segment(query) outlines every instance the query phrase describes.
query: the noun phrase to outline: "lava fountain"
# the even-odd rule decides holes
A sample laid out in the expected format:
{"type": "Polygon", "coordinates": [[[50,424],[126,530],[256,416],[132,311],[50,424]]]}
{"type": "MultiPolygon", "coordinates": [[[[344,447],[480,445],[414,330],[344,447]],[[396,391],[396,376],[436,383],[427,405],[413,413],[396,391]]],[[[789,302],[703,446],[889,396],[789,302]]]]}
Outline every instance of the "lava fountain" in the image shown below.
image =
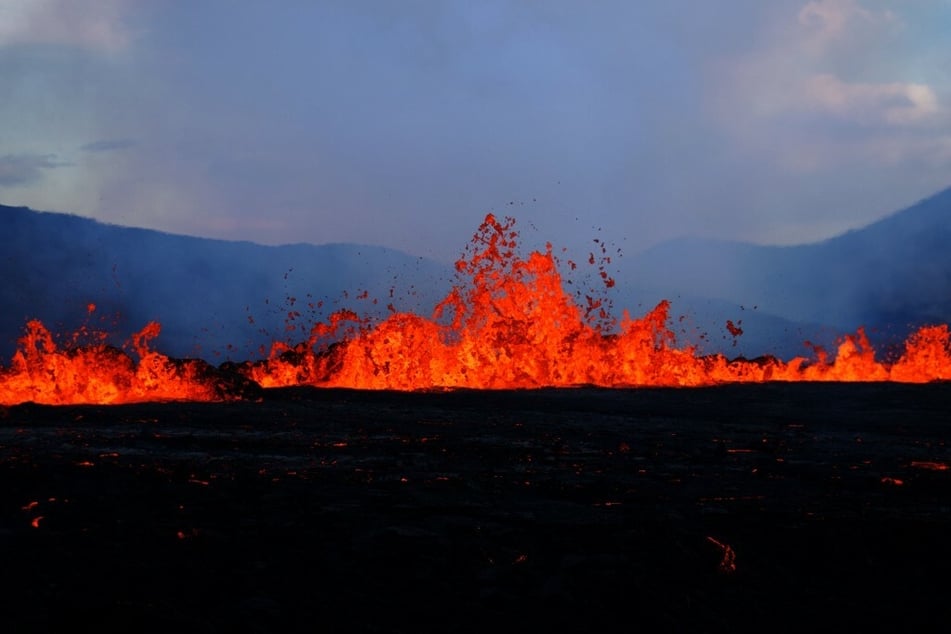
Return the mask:
{"type": "MultiPolygon", "coordinates": [[[[513,218],[498,219],[488,214],[455,266],[459,281],[428,317],[395,311],[378,324],[345,309],[312,326],[307,340],[292,346],[276,341],[267,359],[218,370],[199,360],[174,360],[148,348],[160,327],[152,322],[132,338],[132,355],[98,341],[85,346],[57,346],[50,332],[38,321],[29,322],[9,368],[0,369],[0,403],[115,403],[157,400],[224,400],[234,395],[222,376],[235,373],[264,387],[303,385],[368,389],[416,390],[446,388],[502,389],[590,385],[609,387],[664,386],[697,386],[736,382],[795,381],[882,381],[925,382],[951,378],[951,340],[946,323],[921,328],[907,339],[903,354],[894,363],[879,362],[862,328],[841,340],[834,358],[819,348],[816,358],[731,360],[722,355],[699,355],[694,347],[679,345],[669,325],[670,302],[663,301],[641,318],[632,318],[626,310],[615,324],[600,301],[586,296],[586,306],[579,306],[566,291],[551,246],[521,257],[513,218]]],[[[600,278],[607,288],[615,283],[602,269],[600,278]]]]}

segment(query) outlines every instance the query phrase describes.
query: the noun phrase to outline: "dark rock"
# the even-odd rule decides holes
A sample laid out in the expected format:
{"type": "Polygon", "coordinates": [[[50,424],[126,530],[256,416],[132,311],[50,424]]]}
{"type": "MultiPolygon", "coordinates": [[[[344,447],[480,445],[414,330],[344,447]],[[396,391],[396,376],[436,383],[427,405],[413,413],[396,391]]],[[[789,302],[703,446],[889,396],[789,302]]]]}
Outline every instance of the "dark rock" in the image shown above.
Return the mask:
{"type": "Polygon", "coordinates": [[[48,407],[29,404],[6,408],[0,420],[0,539],[5,581],[0,607],[8,631],[246,631],[477,632],[504,629],[603,631],[683,631],[928,628],[951,617],[945,575],[951,561],[951,431],[947,416],[951,384],[774,384],[696,389],[477,391],[406,393],[308,389],[263,390],[257,402],[48,407]]]}

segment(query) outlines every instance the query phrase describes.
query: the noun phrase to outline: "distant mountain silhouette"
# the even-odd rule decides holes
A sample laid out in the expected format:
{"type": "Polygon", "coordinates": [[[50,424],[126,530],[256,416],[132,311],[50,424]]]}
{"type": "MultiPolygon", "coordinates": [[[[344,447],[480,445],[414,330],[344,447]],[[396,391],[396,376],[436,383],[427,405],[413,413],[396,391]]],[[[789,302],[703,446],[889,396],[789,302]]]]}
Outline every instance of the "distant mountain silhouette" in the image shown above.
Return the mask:
{"type": "MultiPolygon", "coordinates": [[[[854,332],[860,325],[865,327],[874,341],[890,344],[904,337],[911,329],[921,325],[951,322],[951,187],[868,226],[821,242],[796,246],[758,246],[745,243],[689,239],[665,242],[624,261],[621,277],[636,282],[635,292],[643,296],[664,296],[681,299],[688,312],[706,327],[724,329],[722,318],[732,307],[735,318],[746,318],[745,336],[761,337],[763,324],[776,325],[776,319],[790,323],[785,331],[827,339],[831,333],[854,332]]],[[[787,347],[794,342],[764,339],[762,344],[787,347]]]]}
{"type": "MultiPolygon", "coordinates": [[[[389,305],[428,316],[454,280],[452,267],[387,248],[349,244],[264,246],[252,243],[204,239],[105,224],[81,217],[0,205],[0,303],[0,364],[6,365],[27,320],[38,317],[55,332],[68,333],[84,324],[113,333],[110,343],[120,344],[153,319],[163,324],[156,348],[175,357],[200,356],[212,361],[253,359],[274,340],[304,341],[309,326],[335,309],[350,308],[361,314],[384,315],[389,305]],[[96,311],[87,316],[86,306],[95,303],[96,311]]],[[[616,313],[626,308],[636,318],[664,299],[672,300],[671,325],[682,344],[695,344],[701,352],[723,352],[729,356],[773,354],[784,358],[812,354],[805,341],[831,347],[839,337],[864,325],[877,347],[893,346],[920,324],[951,323],[951,193],[950,188],[864,228],[817,243],[784,247],[760,246],[745,243],[691,239],[672,240],[616,262],[617,286],[608,293],[616,313]]],[[[583,299],[587,281],[565,289],[583,299]]]]}
{"type": "Polygon", "coordinates": [[[381,247],[346,244],[266,246],[249,243],[196,238],[106,224],[81,217],[0,205],[0,306],[0,364],[6,365],[27,320],[38,317],[55,332],[67,333],[83,324],[114,333],[111,342],[118,345],[153,319],[162,323],[162,333],[153,347],[173,356],[202,356],[211,360],[246,359],[274,339],[305,340],[310,324],[337,308],[350,308],[361,314],[384,314],[390,302],[398,310],[418,310],[425,315],[447,291],[453,278],[450,266],[381,247]],[[90,317],[86,306],[94,302],[96,311],[90,317]],[[292,310],[301,316],[288,322],[292,310]]]}

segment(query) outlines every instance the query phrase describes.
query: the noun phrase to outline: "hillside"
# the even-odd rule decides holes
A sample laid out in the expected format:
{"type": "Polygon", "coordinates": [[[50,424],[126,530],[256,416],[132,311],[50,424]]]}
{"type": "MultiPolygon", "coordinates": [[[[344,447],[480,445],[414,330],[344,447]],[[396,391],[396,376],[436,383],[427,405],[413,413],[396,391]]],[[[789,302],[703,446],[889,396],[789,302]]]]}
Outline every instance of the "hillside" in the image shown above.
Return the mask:
{"type": "MultiPolygon", "coordinates": [[[[214,362],[255,358],[275,339],[296,342],[306,338],[306,328],[339,307],[380,316],[392,307],[428,315],[455,279],[449,266],[386,248],[348,244],[268,246],[182,236],[105,224],[81,217],[0,205],[0,272],[5,282],[0,288],[0,364],[8,360],[27,320],[38,317],[55,332],[67,333],[84,324],[113,333],[110,343],[121,344],[150,321],[160,321],[163,331],[155,347],[174,356],[199,356],[214,362]]],[[[671,322],[680,343],[695,344],[701,351],[751,357],[770,353],[784,358],[813,354],[806,341],[830,347],[844,334],[865,326],[876,346],[887,348],[902,340],[914,325],[951,322],[951,193],[950,188],[864,228],[817,243],[785,247],[759,246],[745,243],[687,239],[667,242],[616,263],[617,286],[608,294],[618,317],[622,308],[639,317],[663,299],[672,300],[671,322]]],[[[582,299],[588,288],[601,282],[595,277],[565,288],[582,299]]]]}
{"type": "MultiPolygon", "coordinates": [[[[951,322],[951,198],[950,188],[870,225],[818,243],[784,247],[751,245],[745,243],[688,239],[667,242],[625,260],[622,277],[636,281],[641,296],[657,294],[683,298],[683,306],[692,307],[697,321],[722,329],[723,322],[703,313],[703,304],[733,308],[737,319],[745,317],[749,326],[765,319],[782,319],[794,324],[812,324],[795,328],[807,333],[815,328],[848,333],[864,325],[875,339],[887,343],[904,336],[913,325],[951,322]]],[[[756,333],[759,328],[747,328],[747,334],[756,333]]]]}
{"type": "Polygon", "coordinates": [[[173,356],[200,356],[219,361],[232,357],[244,360],[278,337],[296,341],[307,337],[298,329],[288,332],[288,313],[295,310],[302,316],[289,324],[309,324],[338,307],[382,315],[390,302],[398,309],[428,311],[448,289],[452,270],[439,263],[381,247],[344,244],[270,246],[197,238],[105,224],[81,217],[0,205],[0,273],[4,282],[0,289],[0,354],[5,364],[27,319],[38,318],[56,332],[69,332],[84,323],[115,333],[112,343],[120,344],[152,319],[162,323],[162,333],[155,346],[173,356]],[[96,312],[87,317],[87,305],[96,304],[96,312]],[[366,290],[366,299],[356,297],[366,290]]]}

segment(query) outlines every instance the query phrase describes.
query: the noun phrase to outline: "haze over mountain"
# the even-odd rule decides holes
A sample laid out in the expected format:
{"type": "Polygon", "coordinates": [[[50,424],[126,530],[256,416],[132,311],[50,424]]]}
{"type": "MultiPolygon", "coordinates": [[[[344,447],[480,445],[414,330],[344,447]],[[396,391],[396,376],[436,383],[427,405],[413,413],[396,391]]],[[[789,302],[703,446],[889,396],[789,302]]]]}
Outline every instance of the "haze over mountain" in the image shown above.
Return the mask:
{"type": "MultiPolygon", "coordinates": [[[[292,342],[303,340],[310,325],[338,308],[350,308],[361,314],[384,315],[389,306],[429,316],[454,279],[450,266],[382,247],[349,244],[268,246],[191,237],[105,224],[75,216],[0,205],[0,272],[4,281],[0,289],[0,364],[8,360],[27,320],[38,317],[55,332],[67,333],[84,324],[113,333],[111,343],[120,344],[153,319],[162,323],[162,333],[153,347],[173,356],[201,356],[212,361],[253,359],[276,338],[292,342]],[[87,316],[90,302],[97,308],[87,316]]],[[[785,358],[812,354],[805,340],[827,346],[864,325],[876,346],[887,348],[906,336],[913,326],[951,322],[951,192],[950,188],[864,228],[817,243],[782,247],[684,238],[614,261],[617,286],[608,293],[617,316],[625,308],[636,318],[664,299],[671,299],[671,324],[682,343],[696,344],[701,352],[722,352],[730,356],[772,354],[785,358]],[[728,331],[727,320],[744,331],[740,336],[728,331]]],[[[601,280],[579,269],[567,290],[580,295],[601,280]]]]}
{"type": "Polygon", "coordinates": [[[745,243],[689,239],[668,241],[622,261],[621,278],[638,280],[637,292],[644,300],[662,297],[680,298],[681,309],[694,316],[703,329],[723,328],[724,319],[743,320],[744,334],[738,341],[747,347],[798,348],[802,354],[802,334],[828,343],[828,337],[864,326],[873,342],[892,343],[920,324],[951,323],[951,187],[868,226],[820,242],[795,246],[759,246],[745,243]],[[778,331],[779,319],[791,322],[778,331]]]}
{"type": "Polygon", "coordinates": [[[28,319],[39,318],[54,332],[69,332],[84,323],[114,333],[111,343],[120,344],[152,320],[160,321],[163,331],[153,347],[173,356],[202,356],[214,360],[250,358],[275,339],[304,340],[311,323],[337,309],[350,308],[361,314],[383,314],[391,303],[397,310],[428,310],[447,292],[453,272],[445,265],[382,247],[347,244],[269,246],[182,236],[110,225],[72,215],[32,211],[27,208],[0,206],[0,273],[4,282],[0,288],[0,351],[5,365],[28,319]],[[87,317],[87,304],[96,304],[95,312],[87,317]],[[288,323],[290,311],[301,315],[288,323]]]}

